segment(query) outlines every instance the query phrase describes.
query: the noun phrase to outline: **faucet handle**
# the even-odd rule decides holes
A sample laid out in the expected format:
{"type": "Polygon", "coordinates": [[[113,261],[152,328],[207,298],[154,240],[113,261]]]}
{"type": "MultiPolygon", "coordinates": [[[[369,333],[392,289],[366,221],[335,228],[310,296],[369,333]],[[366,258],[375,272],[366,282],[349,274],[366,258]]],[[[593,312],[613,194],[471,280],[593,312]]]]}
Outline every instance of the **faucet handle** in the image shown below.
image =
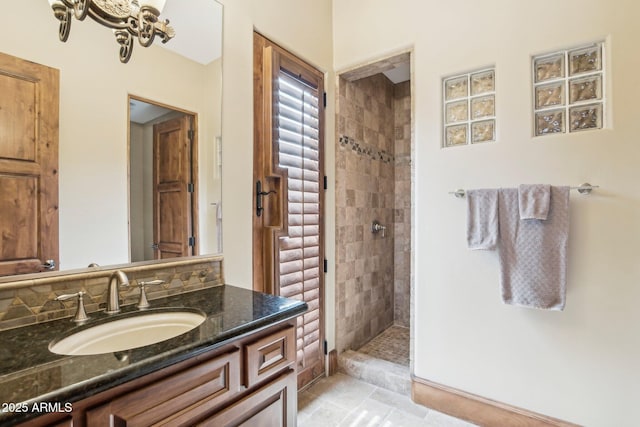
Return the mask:
{"type": "Polygon", "coordinates": [[[86,313],[84,306],[83,296],[87,293],[79,290],[79,292],[71,294],[64,294],[59,296],[54,299],[58,301],[63,301],[71,299],[76,298],[78,299],[76,312],[74,316],[73,321],[77,323],[82,323],[88,320],[89,318],[86,313]]]}
{"type": "Polygon", "coordinates": [[[145,286],[150,285],[158,285],[166,283],[165,281],[160,279],[155,280],[147,281],[141,281],[136,284],[140,287],[140,298],[138,303],[137,308],[141,309],[145,309],[151,307],[147,299],[145,286]]]}

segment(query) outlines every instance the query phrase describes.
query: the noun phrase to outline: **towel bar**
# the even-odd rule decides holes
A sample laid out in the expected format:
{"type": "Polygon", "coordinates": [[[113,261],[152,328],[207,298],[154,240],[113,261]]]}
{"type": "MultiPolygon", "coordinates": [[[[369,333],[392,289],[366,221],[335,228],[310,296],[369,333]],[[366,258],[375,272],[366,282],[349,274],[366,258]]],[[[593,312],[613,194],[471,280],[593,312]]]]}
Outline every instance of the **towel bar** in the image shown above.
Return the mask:
{"type": "MultiPolygon", "coordinates": [[[[599,185],[592,185],[588,183],[584,183],[579,186],[570,187],[571,190],[577,190],[581,194],[590,194],[593,189],[599,188],[599,185]]],[[[457,198],[465,198],[465,189],[456,189],[458,190],[448,192],[448,194],[453,194],[457,198]]]]}

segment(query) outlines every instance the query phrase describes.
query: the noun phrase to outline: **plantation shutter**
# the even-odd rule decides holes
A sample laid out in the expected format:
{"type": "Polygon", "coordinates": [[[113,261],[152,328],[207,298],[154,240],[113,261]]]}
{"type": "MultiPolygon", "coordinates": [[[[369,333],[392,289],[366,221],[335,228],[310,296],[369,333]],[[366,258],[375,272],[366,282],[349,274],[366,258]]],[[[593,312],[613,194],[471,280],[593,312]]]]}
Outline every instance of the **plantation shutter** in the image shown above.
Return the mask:
{"type": "Polygon", "coordinates": [[[297,379],[299,389],[325,374],[324,323],[324,231],[323,227],[324,193],[323,153],[324,149],[324,73],[260,35],[254,32],[254,141],[253,174],[255,186],[254,200],[252,265],[254,290],[305,301],[309,310],[297,318],[297,379]]]}
{"type": "Polygon", "coordinates": [[[281,68],[277,77],[275,111],[276,118],[274,138],[277,143],[278,166],[287,171],[286,234],[278,238],[277,263],[279,270],[279,295],[305,301],[310,309],[298,320],[297,340],[298,366],[299,372],[305,369],[316,369],[316,365],[321,364],[324,370],[321,325],[323,318],[321,309],[323,264],[321,203],[322,179],[320,117],[321,111],[318,89],[281,68]]]}

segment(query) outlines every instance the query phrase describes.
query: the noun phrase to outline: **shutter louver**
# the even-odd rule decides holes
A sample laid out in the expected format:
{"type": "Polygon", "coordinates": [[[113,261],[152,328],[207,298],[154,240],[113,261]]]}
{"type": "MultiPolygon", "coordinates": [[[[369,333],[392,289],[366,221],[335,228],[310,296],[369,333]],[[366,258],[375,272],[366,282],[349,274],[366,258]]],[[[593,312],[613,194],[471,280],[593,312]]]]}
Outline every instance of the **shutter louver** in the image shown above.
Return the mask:
{"type": "Polygon", "coordinates": [[[280,167],[287,169],[288,173],[287,187],[288,191],[288,235],[279,238],[279,271],[280,295],[305,301],[310,309],[302,317],[297,330],[297,345],[298,361],[304,365],[305,360],[321,357],[321,330],[320,281],[322,264],[320,247],[321,241],[320,193],[321,187],[319,129],[319,102],[318,91],[281,70],[278,77],[278,81],[275,124],[280,167]]]}

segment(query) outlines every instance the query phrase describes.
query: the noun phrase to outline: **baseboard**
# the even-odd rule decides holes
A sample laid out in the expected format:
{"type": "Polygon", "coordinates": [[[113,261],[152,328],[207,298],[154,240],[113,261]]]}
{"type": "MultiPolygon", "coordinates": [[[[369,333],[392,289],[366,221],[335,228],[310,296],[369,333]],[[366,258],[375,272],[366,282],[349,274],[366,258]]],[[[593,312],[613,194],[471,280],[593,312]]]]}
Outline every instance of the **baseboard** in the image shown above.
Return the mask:
{"type": "Polygon", "coordinates": [[[328,358],[327,376],[331,376],[338,372],[338,356],[337,351],[338,350],[334,349],[328,353],[328,358]]]}
{"type": "Polygon", "coordinates": [[[430,408],[470,422],[483,427],[579,427],[579,425],[553,418],[462,391],[413,376],[412,381],[412,399],[416,402],[430,408]]]}

